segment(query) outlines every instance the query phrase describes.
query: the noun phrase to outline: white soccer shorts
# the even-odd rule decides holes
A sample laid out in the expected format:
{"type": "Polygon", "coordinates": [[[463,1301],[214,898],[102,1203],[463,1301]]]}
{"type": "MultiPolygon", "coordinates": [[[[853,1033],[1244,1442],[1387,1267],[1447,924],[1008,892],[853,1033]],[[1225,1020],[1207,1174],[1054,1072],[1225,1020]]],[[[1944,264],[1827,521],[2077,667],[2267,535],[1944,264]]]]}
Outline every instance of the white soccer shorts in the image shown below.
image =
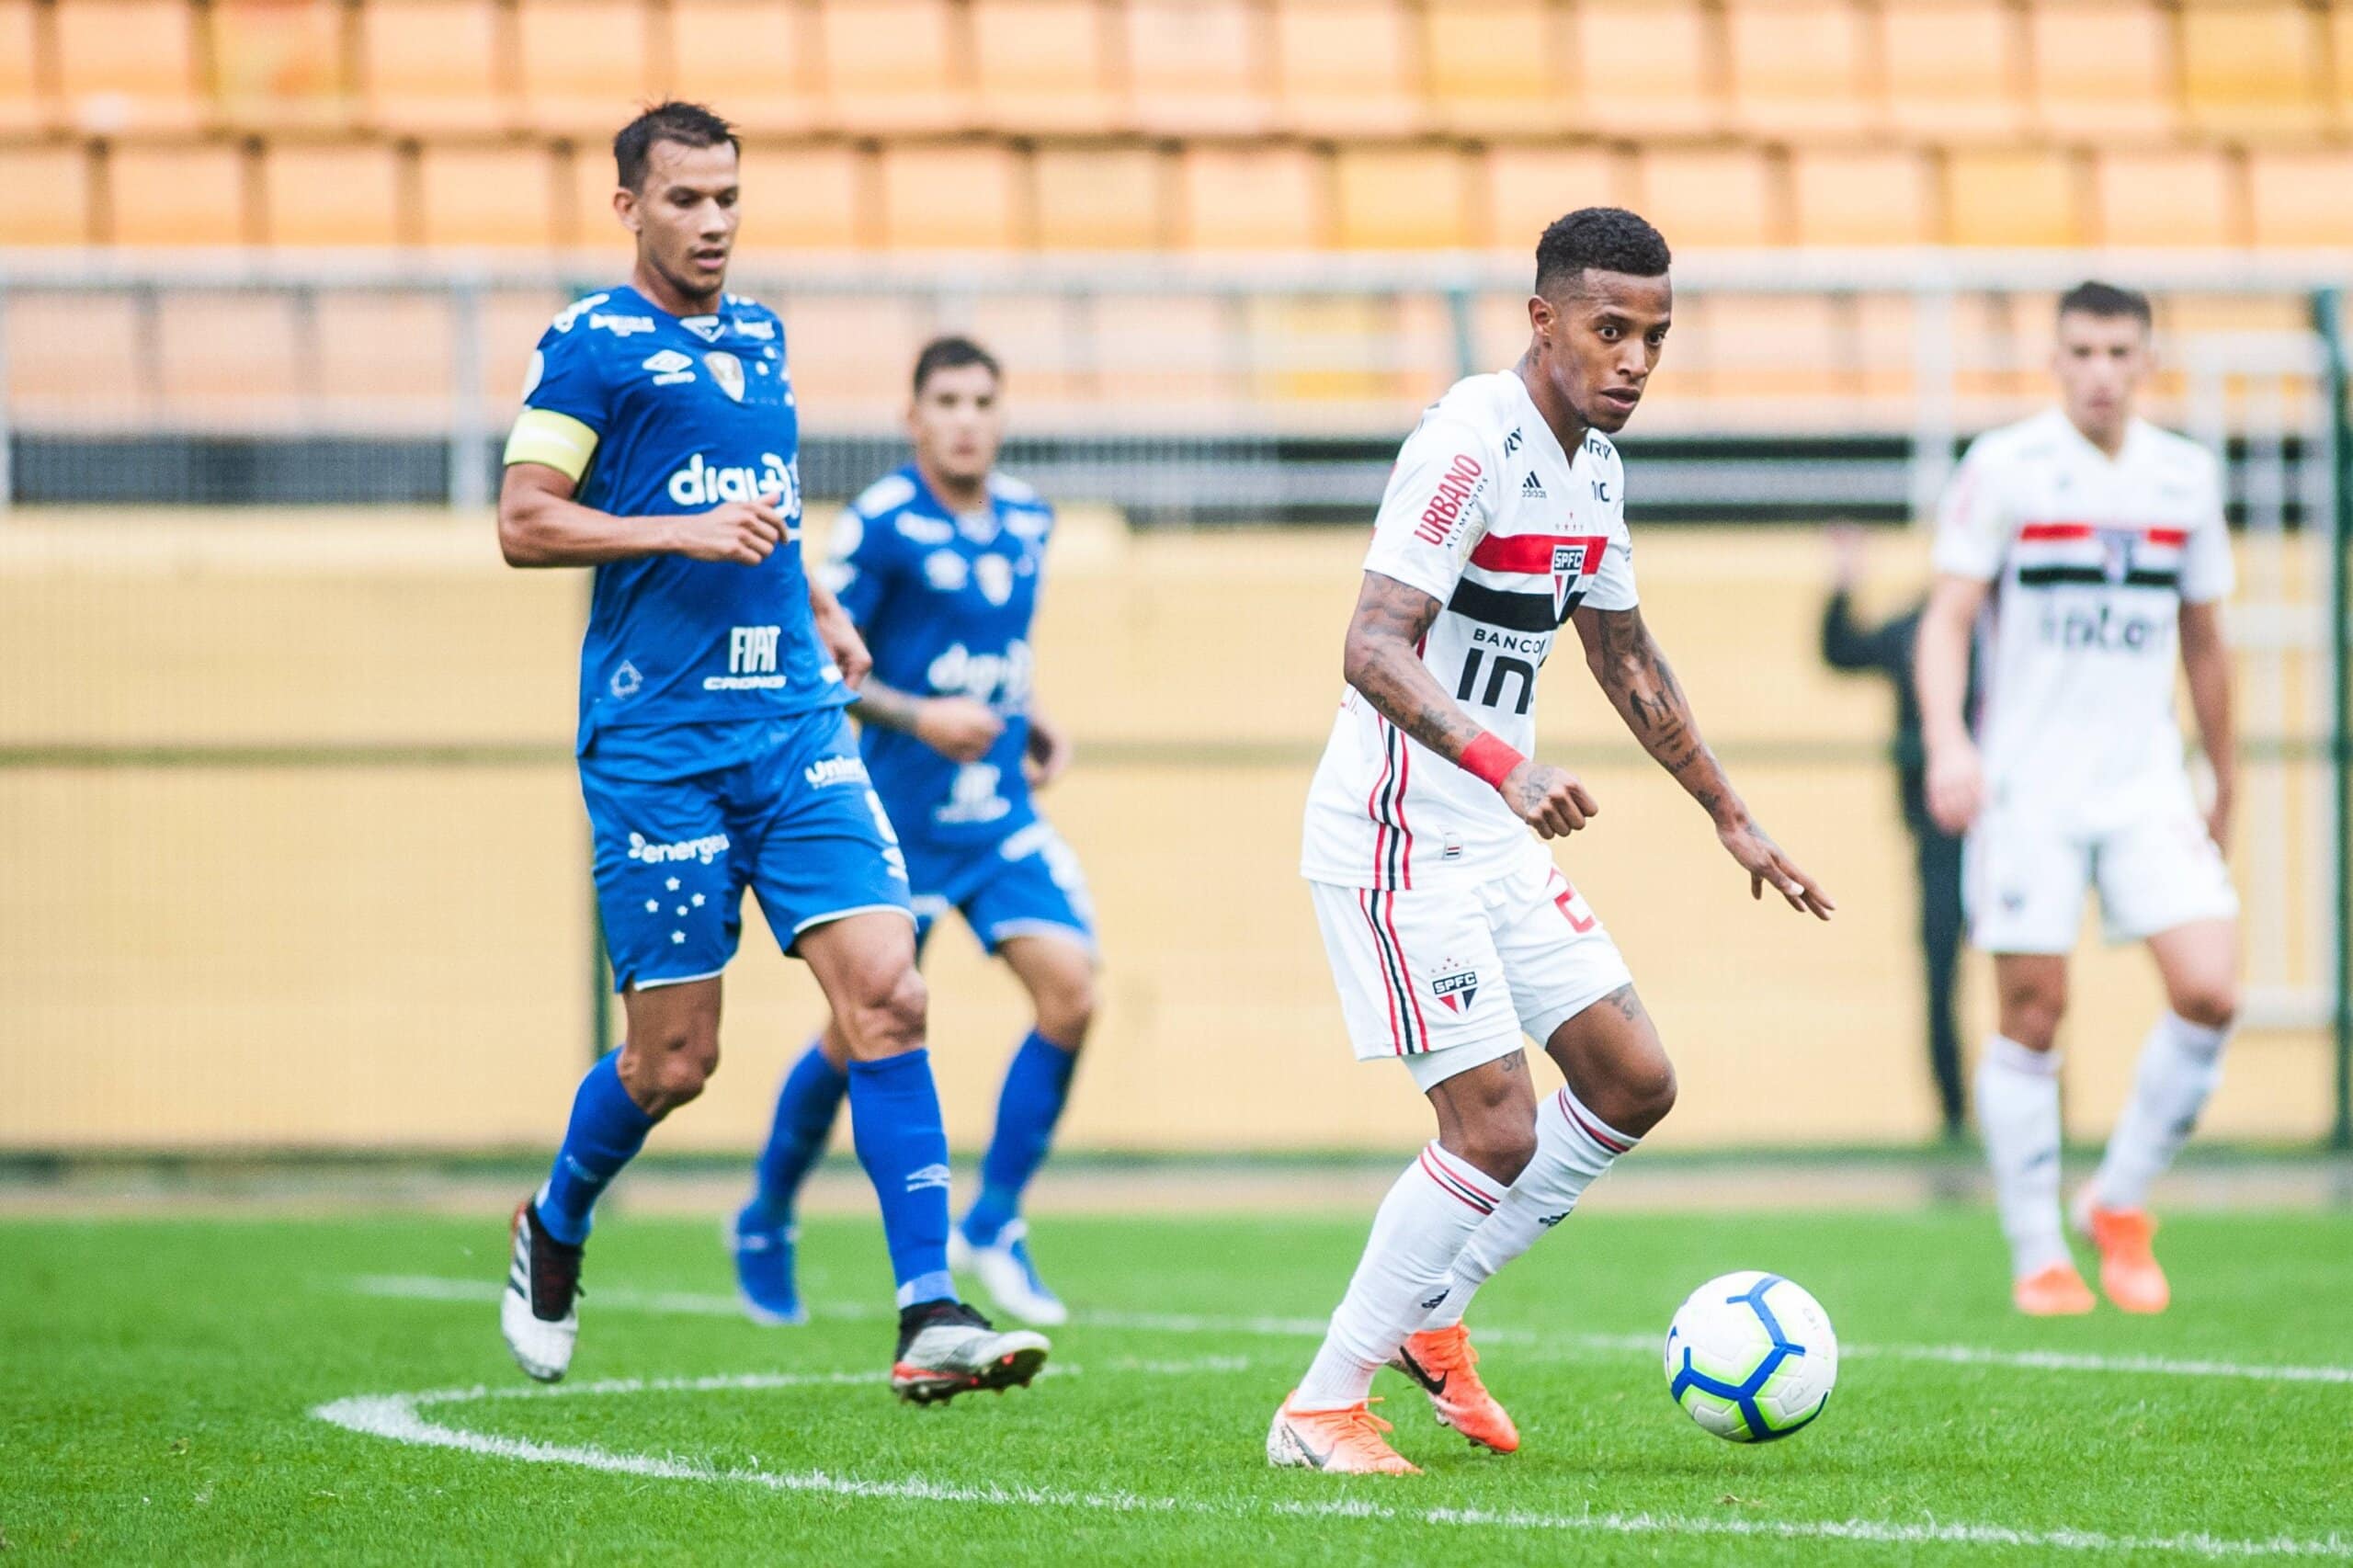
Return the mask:
{"type": "Polygon", "coordinates": [[[1491,881],[1433,890],[1381,891],[1313,882],[1310,886],[1354,1052],[1359,1060],[1402,1059],[1424,1091],[1447,1079],[1521,1049],[1523,1033],[1543,1043],[1562,1023],[1632,981],[1622,956],[1587,903],[1546,856],[1532,853],[1491,881]]]}
{"type": "Polygon", "coordinates": [[[1989,806],[1967,835],[1964,863],[1964,893],[1972,945],[1988,953],[2067,954],[2075,948],[2086,891],[2097,888],[2106,939],[2111,943],[2138,941],[2190,923],[2236,918],[2240,904],[2221,852],[2211,838],[2186,777],[2134,790],[2147,802],[2118,816],[2116,824],[2096,832],[2080,831],[2028,803],[1989,806]]]}

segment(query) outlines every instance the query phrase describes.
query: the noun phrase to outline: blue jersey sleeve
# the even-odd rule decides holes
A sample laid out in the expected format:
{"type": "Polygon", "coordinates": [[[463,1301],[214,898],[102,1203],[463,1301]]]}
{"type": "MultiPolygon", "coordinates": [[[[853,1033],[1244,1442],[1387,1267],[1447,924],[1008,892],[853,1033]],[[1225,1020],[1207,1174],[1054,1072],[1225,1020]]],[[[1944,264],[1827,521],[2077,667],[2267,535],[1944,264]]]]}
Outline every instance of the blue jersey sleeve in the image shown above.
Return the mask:
{"type": "Polygon", "coordinates": [[[825,579],[852,621],[863,632],[870,628],[890,596],[899,562],[893,544],[897,534],[886,520],[872,519],[854,505],[843,510],[833,529],[825,579]]]}
{"type": "Polygon", "coordinates": [[[592,333],[579,326],[581,315],[609,296],[597,295],[579,301],[558,315],[541,337],[531,357],[523,391],[524,406],[510,435],[505,456],[506,463],[539,462],[579,481],[607,432],[609,421],[608,389],[592,333]]]}

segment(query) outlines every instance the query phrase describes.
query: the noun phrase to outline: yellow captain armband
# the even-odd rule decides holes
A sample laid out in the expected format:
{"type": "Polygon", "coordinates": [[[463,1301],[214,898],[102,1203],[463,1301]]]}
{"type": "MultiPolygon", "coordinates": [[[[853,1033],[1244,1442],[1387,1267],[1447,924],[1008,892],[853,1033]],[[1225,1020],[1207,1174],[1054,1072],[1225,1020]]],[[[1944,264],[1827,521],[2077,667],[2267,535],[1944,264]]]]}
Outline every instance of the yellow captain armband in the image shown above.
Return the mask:
{"type": "Polygon", "coordinates": [[[598,444],[597,433],[580,420],[553,411],[526,407],[514,426],[504,451],[504,464],[536,463],[553,468],[576,483],[585,472],[598,444]]]}

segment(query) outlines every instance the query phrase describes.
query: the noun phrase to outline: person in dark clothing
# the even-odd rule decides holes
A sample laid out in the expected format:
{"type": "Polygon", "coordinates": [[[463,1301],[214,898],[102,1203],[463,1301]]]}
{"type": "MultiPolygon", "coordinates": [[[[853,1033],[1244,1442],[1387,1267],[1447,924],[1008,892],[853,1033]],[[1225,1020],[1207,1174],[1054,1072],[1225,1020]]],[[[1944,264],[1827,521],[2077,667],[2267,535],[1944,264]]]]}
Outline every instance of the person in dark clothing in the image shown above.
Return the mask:
{"type": "Polygon", "coordinates": [[[1896,696],[1896,724],[1889,748],[1898,774],[1901,813],[1914,844],[1919,898],[1918,937],[1924,959],[1928,1057],[1946,1138],[1961,1136],[1965,1111],[1955,998],[1960,948],[1964,927],[1961,892],[1962,838],[1940,831],[1927,808],[1920,712],[1912,676],[1915,641],[1925,599],[1877,626],[1863,625],[1854,615],[1850,596],[1860,569],[1863,536],[1855,528],[1833,529],[1834,586],[1823,610],[1821,656],[1834,670],[1875,673],[1888,679],[1896,696]]]}

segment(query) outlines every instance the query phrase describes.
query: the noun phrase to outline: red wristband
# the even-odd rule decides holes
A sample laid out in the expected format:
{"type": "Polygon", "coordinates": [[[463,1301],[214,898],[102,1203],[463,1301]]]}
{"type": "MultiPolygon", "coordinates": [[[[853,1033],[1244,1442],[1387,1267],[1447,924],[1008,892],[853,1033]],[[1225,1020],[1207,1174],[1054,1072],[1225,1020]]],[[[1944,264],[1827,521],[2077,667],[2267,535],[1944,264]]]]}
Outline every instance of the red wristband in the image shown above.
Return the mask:
{"type": "Polygon", "coordinates": [[[1492,787],[1499,789],[1509,773],[1526,759],[1522,755],[1490,733],[1483,732],[1462,751],[1459,766],[1492,787]]]}

